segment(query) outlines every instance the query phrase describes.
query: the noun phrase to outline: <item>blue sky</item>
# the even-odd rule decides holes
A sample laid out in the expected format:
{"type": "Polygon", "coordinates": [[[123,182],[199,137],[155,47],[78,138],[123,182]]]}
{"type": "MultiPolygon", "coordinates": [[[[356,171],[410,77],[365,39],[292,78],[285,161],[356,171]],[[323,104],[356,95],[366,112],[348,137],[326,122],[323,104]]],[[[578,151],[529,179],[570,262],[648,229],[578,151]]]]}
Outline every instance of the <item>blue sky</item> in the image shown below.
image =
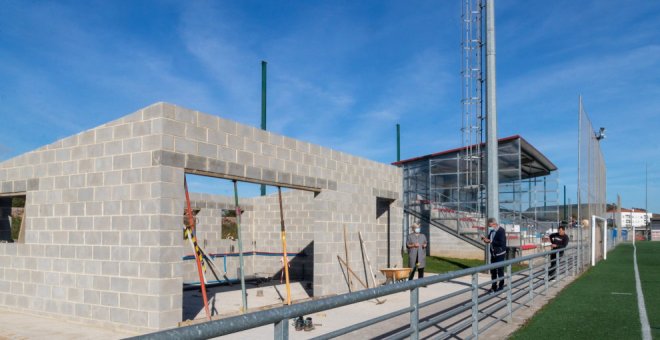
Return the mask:
{"type": "MultiPolygon", "coordinates": [[[[260,60],[268,60],[268,130],[387,163],[395,160],[395,123],[402,124],[402,158],[407,158],[460,146],[460,1],[20,1],[0,0],[0,160],[7,159],[83,130],[94,127],[158,101],[166,101],[256,126],[260,124],[260,60]]],[[[594,127],[607,127],[607,138],[602,143],[607,168],[608,202],[614,202],[619,192],[624,206],[644,207],[644,165],[649,164],[649,210],[660,213],[660,150],[657,134],[660,128],[660,1],[519,1],[509,0],[496,3],[499,137],[521,134],[560,167],[561,185],[567,185],[569,196],[575,202],[577,155],[576,151],[578,94],[582,94],[594,127]]],[[[190,184],[200,189],[201,181],[190,184]]]]}

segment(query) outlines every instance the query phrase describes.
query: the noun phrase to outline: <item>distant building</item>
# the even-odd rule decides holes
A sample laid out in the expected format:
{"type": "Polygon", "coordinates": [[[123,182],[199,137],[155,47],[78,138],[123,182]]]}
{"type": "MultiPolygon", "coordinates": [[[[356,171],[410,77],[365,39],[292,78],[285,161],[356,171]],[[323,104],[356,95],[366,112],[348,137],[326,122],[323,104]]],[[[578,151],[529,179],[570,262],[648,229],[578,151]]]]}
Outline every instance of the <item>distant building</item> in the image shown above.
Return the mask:
{"type": "Polygon", "coordinates": [[[660,241],[660,216],[656,215],[655,213],[651,219],[651,240],[654,241],[660,241]]]}
{"type": "Polygon", "coordinates": [[[634,227],[637,228],[646,226],[650,220],[652,214],[643,209],[633,208],[629,209],[625,208],[621,208],[621,213],[619,214],[616,209],[608,209],[607,214],[608,220],[612,220],[615,226],[621,226],[626,228],[630,228],[634,227]]]}

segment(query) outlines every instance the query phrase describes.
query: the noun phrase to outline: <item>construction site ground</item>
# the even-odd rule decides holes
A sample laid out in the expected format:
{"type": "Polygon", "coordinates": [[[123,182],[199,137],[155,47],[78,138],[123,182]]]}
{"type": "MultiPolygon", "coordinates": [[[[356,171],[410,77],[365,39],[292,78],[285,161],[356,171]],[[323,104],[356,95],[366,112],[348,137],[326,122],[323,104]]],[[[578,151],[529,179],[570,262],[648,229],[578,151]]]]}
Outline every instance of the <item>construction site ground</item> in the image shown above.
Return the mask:
{"type": "MultiPolygon", "coordinates": [[[[73,339],[117,339],[137,335],[136,333],[114,330],[102,327],[4,309],[0,309],[0,339],[73,339]]],[[[375,300],[363,302],[305,316],[312,318],[316,328],[311,331],[296,331],[291,324],[289,328],[291,339],[307,339],[391,312],[408,306],[410,302],[408,291],[384,297],[386,302],[378,305],[375,300]]],[[[487,339],[503,339],[512,333],[574,278],[569,276],[566,280],[556,282],[556,286],[549,289],[548,296],[536,295],[534,304],[531,308],[523,307],[516,312],[511,323],[499,322],[479,337],[487,339]]],[[[248,306],[250,311],[263,309],[281,305],[280,294],[286,296],[285,285],[275,282],[257,285],[247,284],[248,306]]],[[[241,303],[240,284],[229,287],[216,287],[209,290],[211,305],[215,299],[215,319],[237,314],[240,310],[241,303]]],[[[407,314],[362,330],[348,334],[343,338],[381,338],[403,329],[409,325],[409,316],[407,314]]],[[[424,301],[465,288],[469,278],[464,278],[452,282],[440,283],[420,289],[420,302],[424,301]]],[[[269,339],[273,337],[273,325],[269,325],[225,336],[223,339],[269,339]]],[[[188,312],[192,313],[197,307],[196,320],[184,322],[181,325],[203,322],[205,312],[195,300],[202,302],[197,290],[185,291],[188,312]]],[[[460,301],[467,299],[469,292],[435,305],[420,309],[420,319],[437,313],[460,301]]],[[[292,286],[292,294],[294,301],[310,300],[306,287],[306,283],[294,282],[292,286]]],[[[437,336],[442,329],[438,327],[432,327],[420,333],[422,338],[437,336]]],[[[489,275],[480,274],[480,282],[489,280],[489,275]]],[[[458,336],[463,339],[470,332],[469,328],[458,336]]],[[[489,321],[482,321],[481,325],[485,325],[489,321]]]]}

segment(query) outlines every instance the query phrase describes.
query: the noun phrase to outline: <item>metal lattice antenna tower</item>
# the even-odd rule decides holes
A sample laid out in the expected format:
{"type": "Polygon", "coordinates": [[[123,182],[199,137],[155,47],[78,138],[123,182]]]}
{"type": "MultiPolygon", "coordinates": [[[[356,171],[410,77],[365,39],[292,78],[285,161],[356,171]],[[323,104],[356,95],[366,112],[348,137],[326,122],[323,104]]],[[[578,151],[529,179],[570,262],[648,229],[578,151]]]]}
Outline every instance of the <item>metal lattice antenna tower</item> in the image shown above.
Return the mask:
{"type": "Polygon", "coordinates": [[[475,195],[480,203],[476,205],[477,213],[481,215],[483,194],[482,183],[483,135],[483,125],[484,119],[482,94],[483,90],[482,37],[482,0],[463,0],[462,7],[462,67],[461,71],[462,79],[462,146],[465,148],[461,156],[461,162],[459,172],[459,198],[468,195],[475,195]]]}

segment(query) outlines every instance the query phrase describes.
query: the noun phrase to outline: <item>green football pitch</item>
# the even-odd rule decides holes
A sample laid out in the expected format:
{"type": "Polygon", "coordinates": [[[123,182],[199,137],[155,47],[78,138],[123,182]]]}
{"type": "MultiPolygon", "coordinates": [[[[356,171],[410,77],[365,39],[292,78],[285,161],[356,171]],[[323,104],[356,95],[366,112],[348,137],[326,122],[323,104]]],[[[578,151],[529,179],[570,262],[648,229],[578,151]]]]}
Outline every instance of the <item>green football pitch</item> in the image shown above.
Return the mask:
{"type": "MultiPolygon", "coordinates": [[[[637,299],[633,258],[633,244],[621,244],[608,254],[607,260],[601,261],[568,286],[512,336],[513,339],[642,339],[642,334],[637,299]]],[[[647,314],[653,338],[660,339],[660,242],[637,242],[637,261],[647,314]]]]}

